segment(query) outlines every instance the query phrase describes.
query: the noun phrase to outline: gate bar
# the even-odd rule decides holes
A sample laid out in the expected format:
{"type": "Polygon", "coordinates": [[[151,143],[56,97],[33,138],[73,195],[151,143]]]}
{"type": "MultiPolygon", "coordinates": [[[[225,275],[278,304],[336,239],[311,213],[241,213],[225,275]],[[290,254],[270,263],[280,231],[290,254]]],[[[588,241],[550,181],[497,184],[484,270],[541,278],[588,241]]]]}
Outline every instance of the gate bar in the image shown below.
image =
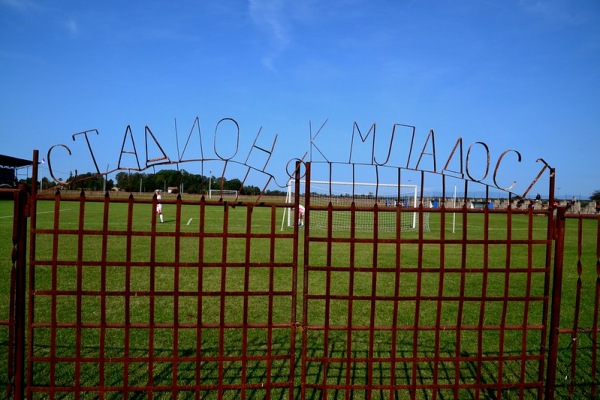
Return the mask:
{"type": "MultiPolygon", "coordinates": [[[[14,193],[14,212],[12,241],[13,245],[11,279],[11,293],[10,316],[12,324],[9,328],[9,381],[7,389],[7,395],[13,394],[15,400],[25,399],[25,351],[26,309],[27,305],[26,298],[27,234],[27,219],[30,213],[29,202],[30,198],[25,185],[20,185],[19,190],[14,193]]],[[[33,150],[32,183],[32,194],[37,190],[38,150],[33,150]]]]}
{"type": "Polygon", "coordinates": [[[24,382],[25,370],[25,350],[26,280],[27,212],[28,194],[22,184],[18,191],[14,191],[14,212],[13,235],[12,239],[13,245],[11,280],[11,305],[10,316],[12,323],[10,327],[11,335],[11,340],[9,344],[9,378],[13,381],[8,383],[7,394],[13,393],[15,400],[20,400],[24,398],[25,388],[24,382]]]}
{"type": "Polygon", "coordinates": [[[556,372],[558,352],[560,320],[560,308],[562,287],[564,248],[565,226],[565,219],[566,207],[562,206],[557,208],[557,214],[554,227],[555,247],[555,252],[553,276],[552,291],[552,300],[550,323],[549,330],[550,336],[545,394],[545,400],[553,400],[555,394],[556,376],[556,372]]]}

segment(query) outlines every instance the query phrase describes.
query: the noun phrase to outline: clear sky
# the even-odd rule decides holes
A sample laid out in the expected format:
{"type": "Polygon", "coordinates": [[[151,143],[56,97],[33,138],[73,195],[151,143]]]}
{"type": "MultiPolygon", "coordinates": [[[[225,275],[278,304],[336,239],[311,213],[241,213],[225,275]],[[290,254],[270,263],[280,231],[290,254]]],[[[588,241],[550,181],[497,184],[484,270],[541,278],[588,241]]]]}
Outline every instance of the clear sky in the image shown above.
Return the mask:
{"type": "MultiPolygon", "coordinates": [[[[364,134],[376,122],[378,139],[389,138],[394,123],[416,126],[415,148],[420,152],[430,129],[434,129],[439,164],[443,165],[459,136],[466,146],[479,141],[489,145],[492,166],[505,149],[519,150],[523,162],[506,162],[506,178],[527,185],[540,167],[534,160],[542,158],[556,170],[558,197],[587,197],[600,186],[600,2],[596,0],[459,0],[447,1],[377,0],[339,0],[99,1],[0,0],[0,153],[29,159],[36,148],[44,158],[52,145],[63,144],[73,150],[70,157],[62,147],[53,152],[52,166],[63,180],[71,170],[92,171],[84,139],[72,140],[73,133],[95,129],[100,132],[89,137],[100,170],[114,170],[118,163],[127,126],[131,126],[136,148],[144,165],[146,124],[171,159],[179,159],[196,116],[199,120],[205,156],[214,156],[215,129],[222,118],[234,118],[240,125],[240,144],[235,158],[244,162],[261,127],[259,144],[267,149],[277,133],[277,143],[267,169],[282,182],[286,161],[310,151],[309,137],[327,120],[315,141],[319,151],[312,151],[315,162],[322,151],[331,162],[348,160],[354,121],[364,134]]],[[[235,153],[233,126],[228,119],[220,125],[218,152],[225,157],[235,153]]],[[[197,134],[182,158],[199,157],[197,134]]],[[[181,164],[181,168],[197,174],[200,168],[181,164]]],[[[378,149],[380,161],[387,154],[378,149]]]]}

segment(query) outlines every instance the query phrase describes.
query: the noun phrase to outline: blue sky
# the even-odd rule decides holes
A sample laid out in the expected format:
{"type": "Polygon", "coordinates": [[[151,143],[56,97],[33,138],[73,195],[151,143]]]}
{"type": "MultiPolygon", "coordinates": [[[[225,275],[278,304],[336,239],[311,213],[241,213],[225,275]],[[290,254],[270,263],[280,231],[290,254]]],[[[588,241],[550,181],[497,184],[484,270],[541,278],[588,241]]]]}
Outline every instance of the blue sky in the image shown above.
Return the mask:
{"type": "MultiPolygon", "coordinates": [[[[364,133],[376,122],[378,139],[389,138],[394,123],[416,126],[415,148],[420,152],[430,129],[434,129],[439,164],[443,164],[459,136],[467,146],[478,141],[487,143],[493,165],[504,150],[515,149],[522,155],[521,163],[514,162],[515,153],[507,154],[503,180],[518,180],[516,191],[523,190],[540,167],[539,157],[556,169],[558,196],[587,197],[600,186],[598,155],[600,147],[600,4],[597,0],[409,1],[355,0],[315,1],[268,0],[80,2],[74,1],[0,0],[0,153],[30,159],[33,149],[39,149],[42,158],[53,145],[64,144],[72,150],[69,157],[63,147],[54,150],[52,163],[58,177],[66,179],[70,170],[92,171],[87,143],[71,138],[77,132],[98,129],[89,139],[101,171],[116,169],[127,126],[131,128],[138,154],[145,156],[144,127],[148,126],[172,161],[179,158],[195,118],[199,118],[205,156],[213,156],[215,129],[219,126],[218,153],[244,162],[260,129],[259,146],[269,147],[277,133],[277,142],[267,169],[284,184],[286,161],[309,151],[310,125],[314,133],[327,121],[314,142],[330,161],[348,161],[354,121],[364,133]],[[228,119],[219,125],[222,118],[234,118],[240,126],[239,147],[235,154],[235,129],[228,119]]],[[[200,174],[199,166],[181,164],[180,168],[200,174]]],[[[206,165],[215,176],[220,165],[206,165]]],[[[185,154],[199,153],[197,144],[185,154]]],[[[313,161],[321,157],[313,148],[313,161]]],[[[265,163],[258,156],[255,165],[265,163]]]]}

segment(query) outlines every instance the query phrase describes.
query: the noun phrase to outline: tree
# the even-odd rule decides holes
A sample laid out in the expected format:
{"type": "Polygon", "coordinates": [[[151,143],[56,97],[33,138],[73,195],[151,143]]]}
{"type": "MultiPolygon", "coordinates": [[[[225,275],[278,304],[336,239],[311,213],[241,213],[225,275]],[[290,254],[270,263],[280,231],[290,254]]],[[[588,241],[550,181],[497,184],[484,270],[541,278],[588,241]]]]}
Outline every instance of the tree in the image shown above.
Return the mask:
{"type": "Polygon", "coordinates": [[[248,185],[241,188],[240,193],[242,195],[260,195],[261,189],[258,187],[252,185],[248,185]]]}
{"type": "Polygon", "coordinates": [[[600,190],[595,190],[590,197],[590,200],[593,201],[600,201],[600,190]]]}
{"type": "Polygon", "coordinates": [[[206,189],[208,188],[208,178],[204,176],[190,173],[185,170],[181,170],[181,182],[184,186],[185,192],[189,194],[195,194],[206,193],[206,189]]]}
{"type": "Polygon", "coordinates": [[[228,190],[234,190],[238,191],[241,189],[242,183],[239,179],[235,178],[228,180],[224,179],[223,184],[223,189],[228,190]]]}
{"type": "Polygon", "coordinates": [[[167,190],[168,187],[175,187],[179,188],[182,181],[182,176],[181,172],[176,170],[165,169],[159,171],[155,173],[153,179],[155,180],[151,181],[151,176],[148,177],[148,183],[152,182],[155,187],[150,189],[160,189],[167,190]]]}
{"type": "Polygon", "coordinates": [[[68,181],[75,180],[73,184],[68,186],[71,189],[84,189],[96,191],[102,190],[104,186],[104,181],[105,177],[96,173],[88,172],[79,174],[75,177],[71,175],[68,181]]]}
{"type": "MultiPolygon", "coordinates": [[[[165,190],[170,187],[175,187],[180,188],[183,183],[185,193],[194,194],[207,194],[210,181],[212,189],[237,190],[243,195],[260,195],[261,189],[258,187],[250,185],[242,186],[241,180],[237,178],[227,179],[224,177],[207,176],[190,173],[184,169],[178,170],[163,169],[155,173],[127,172],[121,171],[116,174],[116,181],[117,185],[121,190],[128,191],[138,191],[138,190],[150,192],[158,189],[165,190]]],[[[111,181],[107,181],[107,189],[112,186],[115,184],[111,181]]],[[[286,195],[286,192],[274,191],[278,195],[286,195]]],[[[101,176],[99,183],[103,183],[101,176]]]]}
{"type": "Polygon", "coordinates": [[[268,196],[286,196],[287,194],[287,192],[280,190],[276,189],[274,190],[266,190],[266,193],[264,193],[268,196]]]}
{"type": "Polygon", "coordinates": [[[145,175],[137,172],[135,173],[120,172],[116,174],[117,185],[120,189],[126,191],[130,191],[130,192],[139,190],[140,186],[140,182],[143,182],[146,177],[145,175]]]}

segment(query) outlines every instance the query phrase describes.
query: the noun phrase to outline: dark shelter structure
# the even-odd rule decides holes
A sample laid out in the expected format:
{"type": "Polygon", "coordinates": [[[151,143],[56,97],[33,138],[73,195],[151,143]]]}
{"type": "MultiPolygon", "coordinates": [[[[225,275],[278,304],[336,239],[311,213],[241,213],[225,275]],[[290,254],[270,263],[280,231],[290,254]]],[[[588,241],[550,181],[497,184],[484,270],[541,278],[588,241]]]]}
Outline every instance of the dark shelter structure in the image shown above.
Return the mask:
{"type": "Polygon", "coordinates": [[[0,187],[5,188],[16,188],[18,183],[16,172],[17,168],[33,165],[32,161],[5,155],[0,155],[0,187]]]}

